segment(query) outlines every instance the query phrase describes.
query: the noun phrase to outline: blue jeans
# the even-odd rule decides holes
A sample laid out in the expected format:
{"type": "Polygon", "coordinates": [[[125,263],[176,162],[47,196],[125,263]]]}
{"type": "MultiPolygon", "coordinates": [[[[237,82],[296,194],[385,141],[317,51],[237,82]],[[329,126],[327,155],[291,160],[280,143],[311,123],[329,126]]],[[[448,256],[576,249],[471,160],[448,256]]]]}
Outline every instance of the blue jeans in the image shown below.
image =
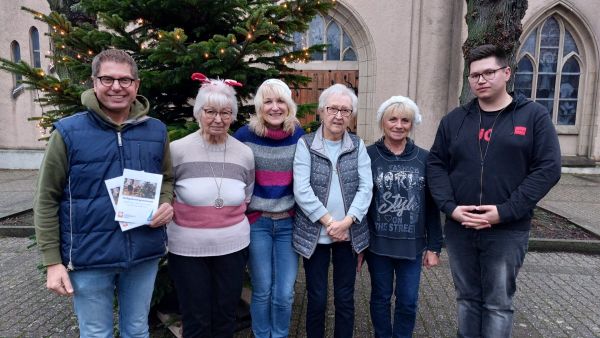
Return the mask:
{"type": "Polygon", "coordinates": [[[252,297],[250,308],[252,319],[252,329],[255,337],[259,338],[280,337],[288,337],[294,294],[294,286],[298,268],[298,255],[292,247],[292,237],[293,217],[277,220],[261,216],[256,222],[251,225],[251,238],[250,247],[249,266],[252,285],[252,297]]]}
{"type": "Polygon", "coordinates": [[[419,287],[422,263],[422,253],[413,260],[393,258],[368,252],[366,256],[371,280],[371,290],[370,313],[376,338],[398,337],[412,337],[416,318],[419,287]],[[392,292],[396,296],[393,325],[391,321],[391,302],[392,292]],[[394,274],[396,278],[396,285],[394,291],[394,274]]]}
{"type": "Polygon", "coordinates": [[[330,260],[333,265],[333,278],[335,318],[334,338],[349,338],[353,336],[354,322],[354,290],[356,274],[357,258],[349,242],[338,242],[330,244],[318,244],[312,256],[308,259],[303,259],[306,278],[307,300],[306,327],[307,338],[324,338],[325,324],[325,314],[327,305],[328,275],[330,260]]]}
{"type": "Polygon", "coordinates": [[[447,247],[452,275],[457,294],[458,318],[458,337],[510,337],[512,333],[513,317],[513,299],[516,289],[516,280],[518,272],[524,261],[528,246],[529,230],[504,230],[495,228],[480,230],[467,229],[453,224],[448,224],[445,230],[447,247]]]}
{"type": "Polygon", "coordinates": [[[74,309],[79,322],[80,336],[84,338],[91,337],[113,337],[113,306],[116,290],[119,306],[119,324],[120,336],[125,338],[134,337],[149,337],[148,324],[148,317],[155,279],[157,272],[159,259],[152,259],[127,268],[95,268],[71,271],[69,275],[74,289],[74,309]]]}

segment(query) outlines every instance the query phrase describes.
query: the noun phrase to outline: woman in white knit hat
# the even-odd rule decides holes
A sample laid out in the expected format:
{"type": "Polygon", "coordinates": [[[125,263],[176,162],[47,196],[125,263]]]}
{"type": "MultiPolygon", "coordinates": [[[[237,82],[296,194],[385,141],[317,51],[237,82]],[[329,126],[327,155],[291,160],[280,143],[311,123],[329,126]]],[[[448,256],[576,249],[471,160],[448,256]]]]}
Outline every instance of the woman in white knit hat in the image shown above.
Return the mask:
{"type": "Polygon", "coordinates": [[[442,233],[439,212],[432,199],[426,181],[426,159],[429,152],[417,146],[409,136],[413,126],[420,123],[422,119],[418,107],[411,99],[401,96],[392,96],[379,107],[375,120],[383,133],[383,137],[375,143],[367,148],[371,161],[371,168],[373,179],[373,197],[367,216],[369,220],[370,242],[366,257],[371,278],[371,298],[370,305],[371,317],[376,337],[411,337],[415,324],[421,269],[422,265],[428,267],[437,265],[442,243],[442,233]],[[392,293],[396,298],[393,322],[390,314],[392,293]],[[396,280],[394,291],[394,276],[396,280]]]}

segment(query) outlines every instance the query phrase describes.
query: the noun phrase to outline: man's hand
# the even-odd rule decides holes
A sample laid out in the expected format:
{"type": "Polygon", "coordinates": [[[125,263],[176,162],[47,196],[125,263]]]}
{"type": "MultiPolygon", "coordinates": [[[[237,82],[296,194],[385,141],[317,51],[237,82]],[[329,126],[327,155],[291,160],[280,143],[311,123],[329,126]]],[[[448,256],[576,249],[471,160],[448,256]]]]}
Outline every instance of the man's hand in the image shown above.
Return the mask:
{"type": "Polygon", "coordinates": [[[478,230],[488,228],[492,226],[486,217],[482,217],[482,214],[478,214],[483,211],[477,209],[484,206],[457,206],[452,213],[451,217],[455,220],[459,222],[467,228],[470,228],[478,230]]]}
{"type": "Polygon", "coordinates": [[[423,266],[427,268],[430,268],[439,264],[439,258],[437,254],[431,251],[427,250],[424,255],[423,258],[423,266]]]}
{"type": "Polygon", "coordinates": [[[73,294],[73,288],[69,278],[67,270],[64,265],[60,264],[55,264],[47,267],[47,288],[53,292],[59,295],[67,295],[69,296],[73,294]]]}
{"type": "Polygon", "coordinates": [[[157,227],[162,226],[170,222],[173,216],[173,209],[170,203],[162,203],[154,214],[151,223],[148,225],[151,227],[157,227]]]}
{"type": "Polygon", "coordinates": [[[498,211],[496,205],[480,205],[475,208],[477,215],[476,213],[477,218],[487,221],[490,225],[490,226],[496,224],[500,223],[500,219],[498,211]]]}

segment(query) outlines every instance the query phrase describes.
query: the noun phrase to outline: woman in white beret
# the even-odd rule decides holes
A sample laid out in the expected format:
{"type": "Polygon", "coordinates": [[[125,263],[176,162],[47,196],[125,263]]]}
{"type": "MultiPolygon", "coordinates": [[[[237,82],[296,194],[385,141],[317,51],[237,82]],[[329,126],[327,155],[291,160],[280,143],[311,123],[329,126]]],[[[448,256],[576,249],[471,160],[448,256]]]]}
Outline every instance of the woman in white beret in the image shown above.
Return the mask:
{"type": "Polygon", "coordinates": [[[437,265],[442,244],[442,233],[439,212],[432,199],[426,181],[426,160],[429,152],[417,146],[409,137],[412,127],[422,121],[418,106],[410,99],[402,96],[392,96],[379,107],[375,120],[383,133],[383,137],[367,149],[371,162],[371,169],[373,180],[373,198],[367,215],[369,223],[370,243],[366,256],[371,280],[371,296],[370,307],[371,317],[376,337],[411,337],[414,329],[417,307],[419,285],[422,266],[431,267],[437,265]],[[396,298],[393,320],[391,320],[391,299],[393,293],[396,298]],[[396,280],[394,291],[394,276],[396,280]]]}

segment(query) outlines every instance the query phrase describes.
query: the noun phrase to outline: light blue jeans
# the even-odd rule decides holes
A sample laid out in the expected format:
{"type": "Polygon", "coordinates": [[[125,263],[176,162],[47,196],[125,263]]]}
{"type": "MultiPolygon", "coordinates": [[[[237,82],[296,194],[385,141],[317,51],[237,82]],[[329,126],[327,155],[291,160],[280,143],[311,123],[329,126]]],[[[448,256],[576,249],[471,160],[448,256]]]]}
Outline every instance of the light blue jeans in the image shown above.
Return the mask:
{"type": "Polygon", "coordinates": [[[84,338],[93,337],[113,337],[113,308],[115,293],[117,293],[119,308],[119,323],[120,337],[126,338],[133,337],[149,337],[148,317],[155,279],[157,272],[159,259],[153,259],[135,265],[129,268],[96,268],[71,271],[69,275],[74,289],[74,307],[79,323],[80,337],[84,338]]]}
{"type": "Polygon", "coordinates": [[[252,330],[256,338],[269,337],[288,337],[294,294],[294,286],[298,268],[298,255],[292,248],[292,234],[293,218],[287,218],[276,221],[266,217],[261,217],[251,225],[251,235],[249,265],[252,284],[252,298],[250,308],[252,319],[252,330]]]}

